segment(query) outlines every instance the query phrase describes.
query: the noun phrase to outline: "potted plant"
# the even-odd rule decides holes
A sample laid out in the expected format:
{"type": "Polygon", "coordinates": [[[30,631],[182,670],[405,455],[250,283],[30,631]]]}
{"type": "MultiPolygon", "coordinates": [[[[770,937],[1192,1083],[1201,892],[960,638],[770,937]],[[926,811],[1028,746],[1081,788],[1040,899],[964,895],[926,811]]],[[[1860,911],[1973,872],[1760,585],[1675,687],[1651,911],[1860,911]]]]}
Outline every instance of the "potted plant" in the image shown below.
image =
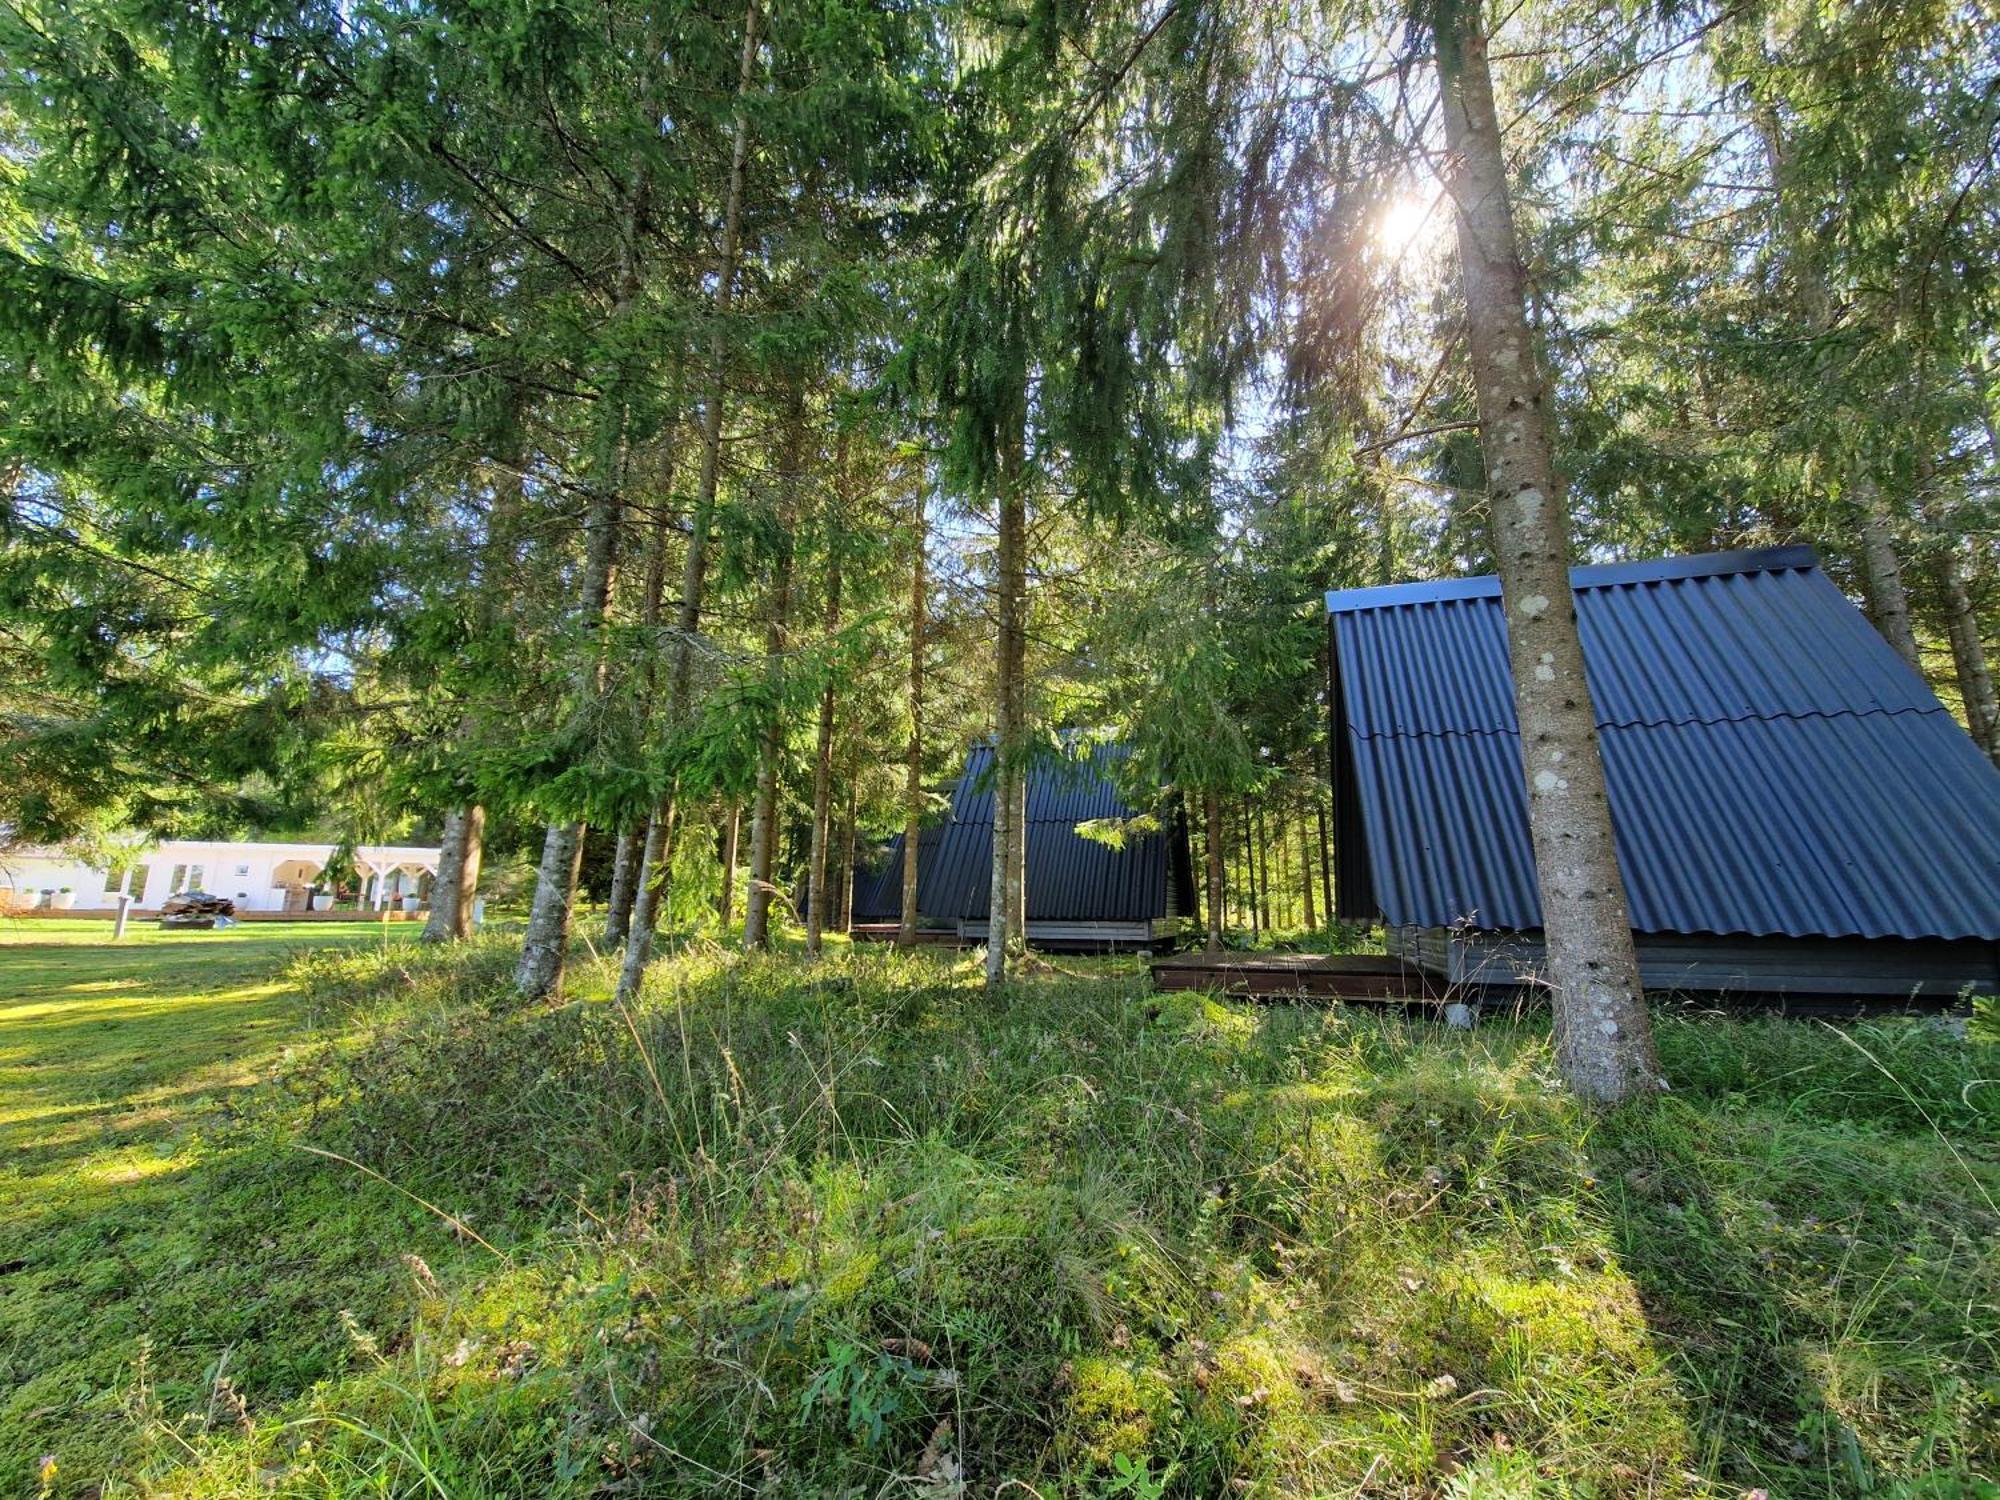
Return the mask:
{"type": "Polygon", "coordinates": [[[67,910],[72,908],[75,898],[73,889],[68,886],[62,886],[55,891],[51,899],[51,906],[57,910],[67,910]]]}

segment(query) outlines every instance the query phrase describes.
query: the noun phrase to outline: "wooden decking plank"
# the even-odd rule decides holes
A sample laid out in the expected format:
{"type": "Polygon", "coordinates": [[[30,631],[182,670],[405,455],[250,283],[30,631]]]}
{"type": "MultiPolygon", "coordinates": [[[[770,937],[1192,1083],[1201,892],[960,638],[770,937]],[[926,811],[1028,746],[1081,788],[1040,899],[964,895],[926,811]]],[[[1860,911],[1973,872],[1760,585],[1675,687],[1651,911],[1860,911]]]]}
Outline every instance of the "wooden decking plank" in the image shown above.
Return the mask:
{"type": "Polygon", "coordinates": [[[1161,990],[1204,990],[1257,997],[1293,997],[1402,1002],[1440,1002],[1446,998],[1444,982],[1405,962],[1385,955],[1333,955],[1304,953],[1216,954],[1195,953],[1157,960],[1150,966],[1154,987],[1161,990]]]}

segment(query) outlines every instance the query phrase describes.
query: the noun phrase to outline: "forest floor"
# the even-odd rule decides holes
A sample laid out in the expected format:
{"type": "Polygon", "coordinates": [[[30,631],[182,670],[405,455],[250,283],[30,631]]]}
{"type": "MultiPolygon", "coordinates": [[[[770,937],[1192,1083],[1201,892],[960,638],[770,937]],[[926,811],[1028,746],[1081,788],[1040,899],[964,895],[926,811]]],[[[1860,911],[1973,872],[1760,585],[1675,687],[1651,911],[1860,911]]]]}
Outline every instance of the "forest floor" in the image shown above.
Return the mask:
{"type": "Polygon", "coordinates": [[[226,1495],[1544,1495],[1984,1495],[2000,1470],[2000,1049],[1919,1019],[1853,1025],[1670,1016],[1658,1024],[1674,1094],[1601,1119],[1579,1108],[1553,1077],[1546,1026],[1533,1018],[1456,1033],[1404,1016],[1152,996],[1133,962],[1062,961],[992,1002],[960,956],[862,951],[747,961],[700,946],[664,959],[634,1012],[607,1002],[608,965],[580,953],[570,1005],[522,1009],[507,1002],[505,938],[434,953],[398,933],[264,930],[106,941],[27,925],[0,935],[0,1493],[226,1495]]]}

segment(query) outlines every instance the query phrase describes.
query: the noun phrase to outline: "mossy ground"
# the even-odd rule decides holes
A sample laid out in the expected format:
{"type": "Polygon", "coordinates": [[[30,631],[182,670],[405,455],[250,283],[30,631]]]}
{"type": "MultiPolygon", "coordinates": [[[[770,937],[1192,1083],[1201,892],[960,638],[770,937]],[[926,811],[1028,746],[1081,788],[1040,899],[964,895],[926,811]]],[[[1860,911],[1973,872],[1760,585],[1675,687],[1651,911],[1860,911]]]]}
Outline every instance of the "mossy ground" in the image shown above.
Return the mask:
{"type": "Polygon", "coordinates": [[[991,1000],[951,956],[840,951],[818,964],[689,950],[662,961],[636,1013],[605,1002],[606,973],[584,955],[570,1005],[511,1007],[502,940],[446,954],[379,946],[238,972],[156,970],[91,1030],[115,953],[49,976],[5,1037],[7,1131],[34,1159],[8,1183],[0,1460],[31,1486],[38,1455],[57,1455],[52,1492],[208,1495],[1018,1494],[1771,1495],[1978,1494],[2000,1465],[2000,1055],[1920,1020],[1835,1029],[1814,1023],[1661,1018],[1673,1095],[1602,1120],[1578,1108],[1553,1077],[1545,1027],[1530,1019],[1455,1034],[1415,1018],[1150,996],[1132,964],[1066,962],[991,1000]],[[235,1026],[192,986],[213,980],[240,988],[235,1026]],[[163,1062],[95,1069],[94,1055],[155,1046],[163,1062]],[[42,1073],[78,1069],[74,1096],[42,1073]],[[130,1096],[152,1123],[123,1126],[130,1096]]]}

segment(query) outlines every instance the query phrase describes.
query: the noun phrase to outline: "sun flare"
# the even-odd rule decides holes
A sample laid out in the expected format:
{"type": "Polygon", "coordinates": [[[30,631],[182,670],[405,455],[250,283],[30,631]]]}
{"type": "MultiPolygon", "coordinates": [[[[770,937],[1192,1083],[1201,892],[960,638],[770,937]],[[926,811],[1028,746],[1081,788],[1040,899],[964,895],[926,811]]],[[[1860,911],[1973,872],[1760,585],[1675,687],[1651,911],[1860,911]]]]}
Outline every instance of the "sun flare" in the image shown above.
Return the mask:
{"type": "Polygon", "coordinates": [[[1376,244],[1385,255],[1396,260],[1429,255],[1441,242],[1449,218],[1437,192],[1410,189],[1398,194],[1379,210],[1375,231],[1376,244]]]}

